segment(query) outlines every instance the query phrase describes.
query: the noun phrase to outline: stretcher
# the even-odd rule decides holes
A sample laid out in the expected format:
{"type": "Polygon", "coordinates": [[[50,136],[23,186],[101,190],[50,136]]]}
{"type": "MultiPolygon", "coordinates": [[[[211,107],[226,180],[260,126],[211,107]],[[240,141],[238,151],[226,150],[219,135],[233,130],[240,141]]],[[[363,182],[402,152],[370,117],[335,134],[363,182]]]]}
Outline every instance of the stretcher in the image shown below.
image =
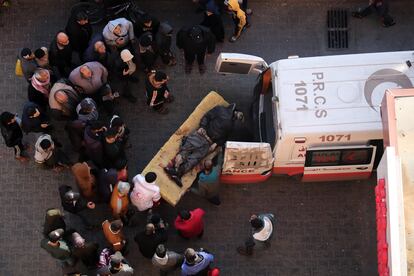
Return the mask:
{"type": "Polygon", "coordinates": [[[157,174],[156,184],[160,187],[160,192],[163,199],[174,207],[190,187],[196,178],[198,171],[197,167],[193,168],[190,172],[186,173],[181,179],[183,186],[181,188],[172,180],[169,177],[163,170],[176,155],[177,154],[183,137],[195,130],[198,129],[201,118],[211,109],[218,105],[226,106],[230,105],[217,92],[212,91],[204,98],[191,114],[187,120],[182,124],[162,147],[144,169],[142,173],[144,174],[151,171],[157,174]]]}

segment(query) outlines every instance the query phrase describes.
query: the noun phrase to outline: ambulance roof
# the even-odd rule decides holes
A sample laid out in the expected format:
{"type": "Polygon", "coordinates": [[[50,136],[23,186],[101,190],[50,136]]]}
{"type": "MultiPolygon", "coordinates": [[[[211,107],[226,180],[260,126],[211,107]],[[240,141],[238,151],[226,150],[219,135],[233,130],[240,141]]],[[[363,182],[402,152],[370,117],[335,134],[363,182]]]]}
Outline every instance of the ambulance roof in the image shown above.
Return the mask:
{"type": "Polygon", "coordinates": [[[333,134],[337,133],[365,131],[370,130],[376,133],[381,138],[382,123],[379,108],[385,89],[399,87],[413,87],[414,79],[414,68],[409,67],[405,61],[413,59],[413,51],[345,55],[287,59],[276,61],[270,65],[275,78],[274,94],[279,98],[279,122],[281,123],[282,133],[298,133],[302,134],[320,132],[333,134]]]}

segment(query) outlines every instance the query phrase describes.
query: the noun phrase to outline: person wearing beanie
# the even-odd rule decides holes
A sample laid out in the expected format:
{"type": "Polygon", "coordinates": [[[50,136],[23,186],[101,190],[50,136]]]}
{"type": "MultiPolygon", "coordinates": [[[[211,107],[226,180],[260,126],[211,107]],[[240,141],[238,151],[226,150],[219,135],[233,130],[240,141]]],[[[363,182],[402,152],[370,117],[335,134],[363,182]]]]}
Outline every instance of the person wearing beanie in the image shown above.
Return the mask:
{"type": "Polygon", "coordinates": [[[188,239],[196,237],[201,238],[204,232],[204,223],[203,218],[205,214],[205,210],[198,208],[191,211],[181,210],[175,220],[174,224],[180,236],[186,239],[188,239]]]}
{"type": "Polygon", "coordinates": [[[121,252],[118,251],[111,255],[107,258],[107,255],[110,254],[107,249],[104,249],[101,254],[101,259],[99,263],[99,268],[96,272],[100,275],[116,275],[123,276],[132,275],[134,274],[134,270],[130,265],[121,252]]]}
{"type": "Polygon", "coordinates": [[[57,76],[58,80],[63,77],[68,77],[71,71],[72,67],[72,55],[73,49],[68,35],[63,31],[59,31],[54,38],[51,43],[49,47],[49,58],[50,66],[52,66],[53,71],[57,76]]]}
{"type": "Polygon", "coordinates": [[[214,2],[214,0],[209,0],[206,5],[206,9],[204,13],[204,18],[200,25],[204,26],[210,29],[210,30],[213,34],[215,37],[216,42],[220,42],[220,43],[224,42],[224,35],[225,33],[223,23],[221,16],[217,11],[217,7],[214,2]]]}
{"type": "Polygon", "coordinates": [[[14,149],[15,159],[20,160],[18,161],[24,162],[28,160],[26,149],[22,142],[23,137],[23,133],[19,123],[20,119],[16,115],[6,111],[1,113],[0,117],[0,121],[1,133],[5,142],[6,146],[14,149]]]}
{"type": "Polygon", "coordinates": [[[88,19],[88,15],[83,11],[78,11],[77,13],[70,16],[65,29],[66,32],[69,37],[72,47],[74,51],[78,52],[80,60],[82,61],[84,51],[85,51],[91,38],[93,31],[88,19]]]}
{"type": "Polygon", "coordinates": [[[117,90],[119,90],[122,96],[132,103],[135,103],[137,100],[135,96],[131,92],[130,82],[138,82],[138,77],[134,76],[137,68],[136,67],[135,60],[134,56],[129,49],[123,49],[119,55],[113,59],[113,66],[110,67],[111,75],[116,81],[113,82],[118,85],[117,90]]]}
{"type": "Polygon", "coordinates": [[[99,114],[97,108],[96,102],[91,98],[85,98],[76,106],[76,111],[78,115],[78,120],[85,122],[90,122],[88,121],[96,120],[99,118],[99,114]]]}
{"type": "Polygon", "coordinates": [[[110,46],[115,49],[121,50],[127,48],[132,50],[131,44],[133,44],[135,40],[134,28],[132,22],[124,18],[118,18],[108,22],[104,28],[102,34],[105,40],[106,45],[110,46]]]}
{"type": "Polygon", "coordinates": [[[30,83],[33,75],[35,71],[38,67],[38,64],[36,63],[35,56],[31,49],[27,48],[22,48],[19,53],[18,58],[20,60],[23,73],[23,75],[28,82],[30,83]]]}
{"type": "Polygon", "coordinates": [[[125,248],[126,244],[125,236],[124,235],[122,229],[123,229],[123,225],[122,221],[118,219],[119,220],[114,220],[110,222],[111,221],[105,220],[102,224],[103,232],[107,242],[110,244],[111,248],[115,251],[121,251],[125,248]]]}
{"type": "Polygon", "coordinates": [[[118,219],[122,219],[126,224],[128,219],[126,217],[128,211],[129,203],[129,198],[130,184],[127,182],[119,181],[115,186],[111,196],[110,205],[112,210],[112,214],[114,218],[118,219]]]}
{"type": "Polygon", "coordinates": [[[135,26],[134,30],[137,37],[141,37],[144,33],[148,32],[152,34],[154,36],[156,36],[160,27],[160,23],[158,19],[151,15],[147,13],[146,13],[139,17],[139,18],[135,24],[135,26]]]}
{"type": "Polygon", "coordinates": [[[38,68],[34,73],[31,79],[31,82],[28,87],[28,101],[38,104],[43,111],[46,111],[48,107],[48,101],[49,95],[53,81],[51,77],[50,71],[42,68],[38,68]]]}
{"type": "Polygon", "coordinates": [[[62,120],[75,119],[77,114],[75,109],[81,100],[80,94],[74,88],[70,82],[66,79],[60,79],[53,85],[50,91],[49,96],[49,102],[50,114],[52,118],[58,120],[62,120]]]}
{"type": "Polygon", "coordinates": [[[273,235],[275,223],[275,218],[273,214],[269,213],[260,214],[259,215],[253,214],[250,218],[250,222],[252,229],[252,234],[245,242],[244,246],[240,246],[236,249],[239,254],[249,256],[253,254],[253,249],[256,244],[262,245],[265,249],[270,247],[270,241],[273,235]]]}
{"type": "Polygon", "coordinates": [[[171,25],[170,24],[166,22],[162,22],[160,25],[159,31],[156,36],[156,43],[158,50],[158,52],[160,56],[163,63],[167,65],[172,66],[176,65],[176,59],[174,54],[171,49],[172,39],[173,29],[171,25]]]}
{"type": "Polygon", "coordinates": [[[142,63],[144,68],[144,72],[149,73],[153,68],[158,55],[157,47],[155,41],[153,34],[149,32],[147,32],[143,34],[142,35],[139,42],[139,49],[140,59],[142,63]]]}
{"type": "Polygon", "coordinates": [[[122,143],[118,138],[118,130],[114,128],[109,128],[104,136],[103,149],[104,157],[106,168],[114,168],[118,170],[122,169],[127,165],[127,160],[125,152],[122,143]]]}
{"type": "Polygon", "coordinates": [[[210,269],[211,264],[214,260],[214,256],[207,252],[202,249],[200,251],[196,251],[192,248],[187,248],[184,253],[185,260],[181,266],[182,271],[181,272],[181,276],[200,275],[206,275],[210,269]]]}
{"type": "Polygon", "coordinates": [[[169,272],[171,272],[175,270],[182,265],[182,264],[184,260],[184,256],[183,255],[167,249],[164,245],[165,244],[159,244],[157,247],[155,252],[152,258],[152,264],[157,268],[160,270],[160,275],[165,275],[169,272]]]}
{"type": "Polygon", "coordinates": [[[153,70],[147,76],[145,83],[147,100],[147,104],[155,111],[161,114],[168,114],[168,108],[163,103],[169,103],[173,102],[174,98],[169,89],[167,85],[169,78],[165,73],[161,71],[157,71],[153,70]]]}
{"type": "Polygon", "coordinates": [[[205,61],[205,57],[206,53],[210,54],[214,52],[215,48],[215,38],[211,31],[207,28],[203,26],[199,25],[193,25],[195,26],[181,28],[177,34],[176,44],[178,48],[184,50],[185,66],[185,73],[190,74],[192,70],[192,66],[196,58],[199,66],[199,70],[200,74],[204,74],[206,72],[205,61]]]}
{"type": "Polygon", "coordinates": [[[67,242],[62,239],[64,233],[64,229],[56,229],[49,233],[47,238],[42,239],[40,244],[43,249],[47,252],[54,258],[60,261],[63,266],[72,266],[76,263],[74,259],[67,243],[67,242]]]}
{"type": "Polygon", "coordinates": [[[97,243],[87,242],[85,240],[78,232],[73,232],[70,238],[70,247],[72,254],[76,259],[81,260],[84,265],[89,268],[94,269],[99,260],[99,256],[98,251],[99,246],[97,243]]]}
{"type": "Polygon", "coordinates": [[[22,127],[23,131],[27,134],[31,132],[36,132],[49,133],[53,130],[53,126],[50,123],[49,117],[47,115],[37,104],[32,102],[29,102],[24,105],[22,117],[22,127]]]}
{"type": "Polygon", "coordinates": [[[131,200],[132,204],[136,206],[139,211],[145,211],[151,208],[158,203],[161,198],[160,193],[160,189],[156,183],[157,175],[153,172],[149,172],[144,175],[140,174],[136,175],[133,179],[134,187],[131,193],[131,200]]]}
{"type": "Polygon", "coordinates": [[[145,258],[151,259],[156,251],[157,246],[166,242],[168,238],[167,232],[165,228],[163,227],[157,230],[156,230],[154,225],[152,223],[148,223],[143,231],[139,232],[134,239],[138,245],[140,251],[145,258]]]}
{"type": "Polygon", "coordinates": [[[36,49],[34,53],[35,57],[35,60],[39,68],[40,67],[46,69],[51,69],[49,62],[49,55],[48,50],[46,47],[42,47],[37,49],[36,49]]]}

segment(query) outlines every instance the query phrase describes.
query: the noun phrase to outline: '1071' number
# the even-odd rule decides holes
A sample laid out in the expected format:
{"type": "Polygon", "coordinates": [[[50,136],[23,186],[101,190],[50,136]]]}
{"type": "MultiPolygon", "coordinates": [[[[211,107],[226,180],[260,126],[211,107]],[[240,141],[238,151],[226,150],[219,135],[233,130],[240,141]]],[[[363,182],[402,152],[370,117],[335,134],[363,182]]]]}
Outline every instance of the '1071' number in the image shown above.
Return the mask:
{"type": "Polygon", "coordinates": [[[321,141],[322,142],[335,142],[346,141],[350,141],[351,139],[351,134],[346,134],[348,135],[324,135],[319,137],[319,138],[321,141]]]}

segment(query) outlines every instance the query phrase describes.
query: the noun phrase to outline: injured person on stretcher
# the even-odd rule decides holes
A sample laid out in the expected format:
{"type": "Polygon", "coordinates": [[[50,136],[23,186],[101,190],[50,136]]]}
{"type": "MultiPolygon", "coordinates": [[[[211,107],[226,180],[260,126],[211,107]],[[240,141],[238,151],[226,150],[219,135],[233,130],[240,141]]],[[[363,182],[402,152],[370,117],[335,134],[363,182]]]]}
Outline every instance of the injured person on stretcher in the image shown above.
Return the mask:
{"type": "MultiPolygon", "coordinates": [[[[196,166],[209,154],[215,152],[219,152],[218,149],[223,146],[232,132],[237,128],[239,128],[244,121],[244,116],[242,112],[236,110],[236,104],[232,104],[227,107],[221,106],[217,106],[207,112],[202,118],[198,129],[187,136],[183,137],[178,153],[168,166],[163,169],[175,183],[180,187],[182,187],[181,178],[184,174],[192,169],[196,166]]],[[[211,158],[213,158],[215,154],[211,154],[211,158]]]]}

